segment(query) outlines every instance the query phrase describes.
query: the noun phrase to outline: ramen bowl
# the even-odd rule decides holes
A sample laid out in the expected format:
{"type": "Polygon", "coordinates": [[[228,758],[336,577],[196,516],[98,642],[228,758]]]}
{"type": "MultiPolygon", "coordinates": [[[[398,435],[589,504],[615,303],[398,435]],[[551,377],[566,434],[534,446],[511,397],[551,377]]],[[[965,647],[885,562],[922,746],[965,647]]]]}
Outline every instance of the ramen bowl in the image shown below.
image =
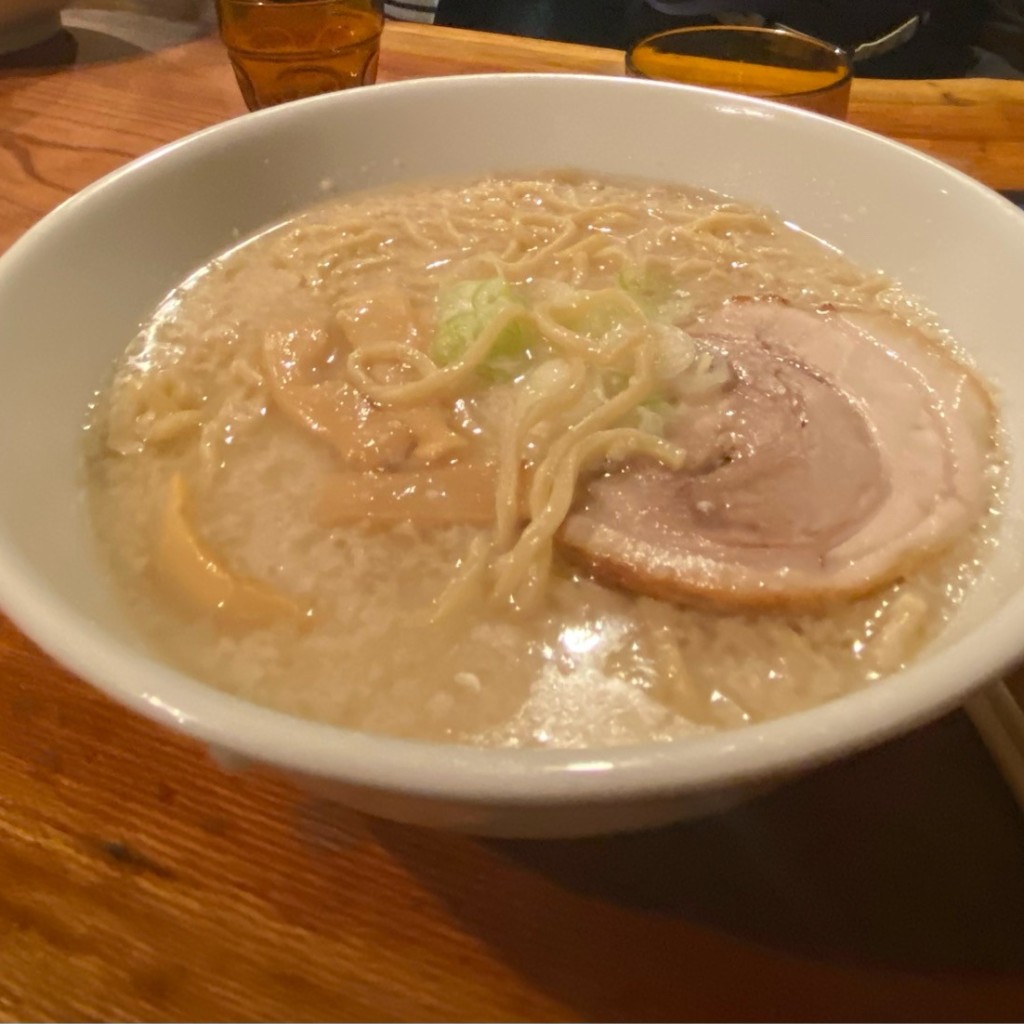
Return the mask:
{"type": "Polygon", "coordinates": [[[672,743],[581,750],[485,749],[385,738],[289,716],[230,696],[184,675],[155,657],[129,622],[94,543],[81,486],[82,428],[88,404],[112,362],[169,291],[213,256],[310,203],[355,189],[419,179],[564,167],[707,187],[778,211],[784,219],[840,248],[861,266],[884,268],[933,309],[996,388],[1010,456],[1024,444],[1024,361],[1019,360],[1019,269],[1024,263],[1024,215],[994,193],[926,156],[840,122],[757,99],[658,82],[581,76],[497,75],[398,83],[304,100],[226,122],[159,151],[103,179],[50,214],[0,259],[0,480],[0,604],[14,622],[64,666],[131,709],[202,741],[221,762],[237,770],[258,762],[286,771],[311,790],[360,810],[400,821],[493,835],[571,836],[638,828],[716,811],[763,788],[922,725],[950,709],[1018,659],[1024,646],[1024,573],[1018,555],[1024,497],[1019,472],[1011,472],[1001,539],[985,575],[942,636],[907,669],[856,693],[774,721],[672,743]]]}

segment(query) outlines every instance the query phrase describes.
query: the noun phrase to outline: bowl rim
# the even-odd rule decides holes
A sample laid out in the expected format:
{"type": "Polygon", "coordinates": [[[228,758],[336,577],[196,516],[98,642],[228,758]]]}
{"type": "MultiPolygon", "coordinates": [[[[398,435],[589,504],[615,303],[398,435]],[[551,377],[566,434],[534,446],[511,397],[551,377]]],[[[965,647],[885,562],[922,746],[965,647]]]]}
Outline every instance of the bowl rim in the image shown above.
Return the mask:
{"type": "MultiPolygon", "coordinates": [[[[19,628],[65,668],[124,705],[229,755],[363,788],[447,800],[513,805],[598,803],[722,788],[754,778],[790,774],[881,742],[940,716],[1024,657],[1024,592],[1018,592],[965,637],[876,685],[775,720],[674,742],[565,750],[482,748],[377,735],[297,717],[262,706],[199,682],[159,661],[98,636],[86,617],[48,595],[46,585],[0,531],[0,607],[19,628]]],[[[1024,213],[980,182],[917,150],[862,128],[768,100],[699,87],[642,79],[591,74],[503,72],[410,80],[315,97],[233,118],[166,144],[113,171],[65,201],[26,232],[0,258],[0,272],[31,255],[38,241],[68,217],[118,186],[120,179],[156,165],[169,165],[206,146],[222,146],[317,107],[326,113],[336,104],[376,104],[379,98],[421,93],[428,108],[439,93],[484,88],[580,87],[585,89],[670,90],[684,103],[718,103],[785,119],[814,119],[824,132],[857,133],[869,146],[888,148],[939,171],[955,188],[991,205],[993,215],[1017,216],[1024,235],[1024,213]]]]}

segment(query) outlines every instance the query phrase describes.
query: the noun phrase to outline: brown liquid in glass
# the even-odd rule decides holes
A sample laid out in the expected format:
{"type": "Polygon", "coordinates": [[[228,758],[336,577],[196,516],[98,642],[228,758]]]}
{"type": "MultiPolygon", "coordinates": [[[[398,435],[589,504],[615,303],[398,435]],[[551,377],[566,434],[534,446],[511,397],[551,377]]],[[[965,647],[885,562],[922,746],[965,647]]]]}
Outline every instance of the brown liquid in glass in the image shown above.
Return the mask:
{"type": "Polygon", "coordinates": [[[226,46],[245,102],[251,110],[321,93],[375,82],[383,17],[372,0],[299,0],[295,2],[244,2],[240,0],[221,0],[219,7],[221,35],[226,46]]]}

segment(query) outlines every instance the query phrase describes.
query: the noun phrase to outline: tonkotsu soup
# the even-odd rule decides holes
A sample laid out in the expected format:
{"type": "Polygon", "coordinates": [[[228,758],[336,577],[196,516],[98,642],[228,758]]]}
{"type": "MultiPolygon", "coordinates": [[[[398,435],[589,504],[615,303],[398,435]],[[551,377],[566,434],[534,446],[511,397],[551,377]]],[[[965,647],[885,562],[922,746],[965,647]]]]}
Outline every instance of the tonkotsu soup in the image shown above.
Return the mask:
{"type": "Polygon", "coordinates": [[[992,539],[1001,468],[989,393],[931,319],[882,274],[862,269],[774,215],[708,192],[567,173],[412,185],[330,201],[246,241],[201,269],[169,296],[128,347],[89,414],[86,475],[95,529],[130,614],[161,657],[212,686],[296,715],[390,735],[482,745],[577,747],[669,740],[788,714],[859,688],[901,668],[940,631],[980,568],[992,539]]]}

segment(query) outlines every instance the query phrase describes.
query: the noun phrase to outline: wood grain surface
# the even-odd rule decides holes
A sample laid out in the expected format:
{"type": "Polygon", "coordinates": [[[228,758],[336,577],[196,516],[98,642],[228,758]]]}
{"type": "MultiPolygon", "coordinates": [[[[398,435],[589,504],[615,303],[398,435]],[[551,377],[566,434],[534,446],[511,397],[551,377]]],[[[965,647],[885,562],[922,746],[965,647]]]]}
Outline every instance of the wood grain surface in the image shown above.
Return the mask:
{"type": "MultiPolygon", "coordinates": [[[[637,836],[555,843],[485,841],[389,825],[308,798],[268,771],[226,774],[197,746],[126,712],[65,672],[0,618],[0,1016],[4,1019],[335,1020],[1019,1020],[1024,1012],[1024,824],[967,720],[959,714],[886,747],[827,769],[726,816],[637,836]]],[[[97,46],[79,33],[0,64],[0,250],[77,189],[157,145],[244,111],[222,51],[210,37],[152,52],[112,38],[108,58],[74,64],[75,54],[97,46]]],[[[856,82],[851,119],[933,152],[997,187],[1024,189],[1024,84],[988,82],[861,83],[856,82]]],[[[380,79],[498,70],[621,71],[621,53],[448,30],[390,25],[385,36],[380,79]]]]}

